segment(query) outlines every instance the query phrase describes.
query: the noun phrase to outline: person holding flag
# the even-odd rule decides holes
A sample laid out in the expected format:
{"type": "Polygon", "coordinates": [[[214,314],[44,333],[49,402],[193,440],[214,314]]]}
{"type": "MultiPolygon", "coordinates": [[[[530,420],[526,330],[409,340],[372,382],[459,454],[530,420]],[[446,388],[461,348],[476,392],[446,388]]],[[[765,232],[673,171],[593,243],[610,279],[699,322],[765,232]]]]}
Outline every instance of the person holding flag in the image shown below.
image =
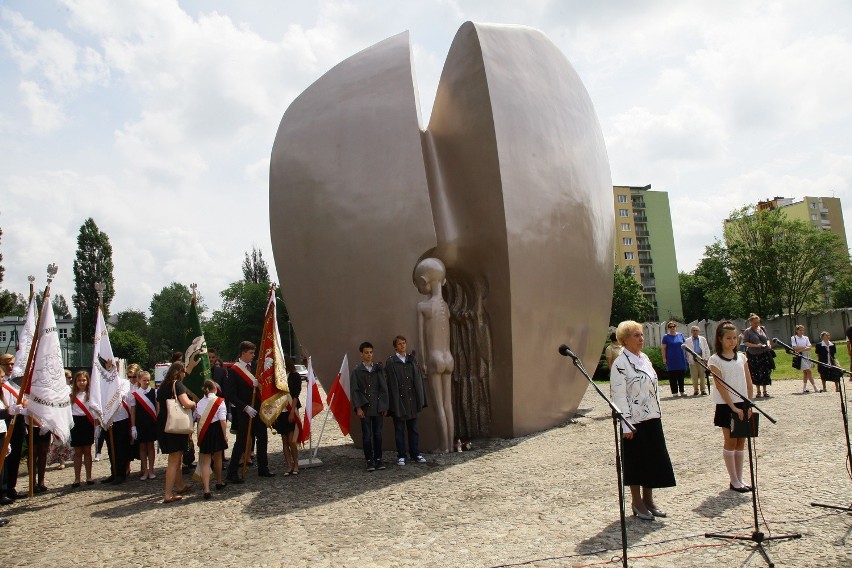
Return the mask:
{"type": "Polygon", "coordinates": [[[269,470],[267,449],[268,443],[268,427],[260,420],[256,420],[260,403],[258,390],[259,383],[254,374],[255,343],[244,341],[239,346],[240,354],[238,359],[230,368],[225,387],[225,398],[234,408],[233,420],[237,425],[237,433],[231,457],[228,466],[226,478],[228,482],[239,484],[245,482],[238,472],[241,458],[247,462],[252,439],[256,440],[256,453],[259,477],[274,477],[274,473],[269,470]]]}

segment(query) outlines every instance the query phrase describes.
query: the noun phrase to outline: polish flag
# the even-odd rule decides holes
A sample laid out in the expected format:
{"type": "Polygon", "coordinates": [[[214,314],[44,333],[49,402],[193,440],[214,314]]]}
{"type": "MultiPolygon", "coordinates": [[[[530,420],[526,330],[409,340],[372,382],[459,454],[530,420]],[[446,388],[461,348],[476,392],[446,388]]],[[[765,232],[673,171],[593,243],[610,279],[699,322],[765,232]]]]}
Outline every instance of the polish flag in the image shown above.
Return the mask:
{"type": "Polygon", "coordinates": [[[320,413],[324,408],[321,396],[313,369],[311,357],[308,357],[308,384],[305,414],[301,432],[298,441],[303,443],[310,440],[311,432],[310,430],[313,417],[320,413]]]}
{"type": "Polygon", "coordinates": [[[344,435],[348,435],[350,430],[350,423],[352,411],[351,407],[350,386],[350,375],[348,359],[348,353],[344,357],[340,370],[328,394],[327,403],[341,430],[344,435]]]}

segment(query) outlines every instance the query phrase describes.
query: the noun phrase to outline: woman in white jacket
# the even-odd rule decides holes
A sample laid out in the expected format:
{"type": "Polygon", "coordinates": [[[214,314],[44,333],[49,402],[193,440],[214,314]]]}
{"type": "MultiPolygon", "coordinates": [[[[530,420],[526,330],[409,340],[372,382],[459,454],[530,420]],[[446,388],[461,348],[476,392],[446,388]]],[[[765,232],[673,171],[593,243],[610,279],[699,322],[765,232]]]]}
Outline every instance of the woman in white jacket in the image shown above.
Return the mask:
{"type": "Polygon", "coordinates": [[[665,517],[666,513],[657,507],[653,498],[653,488],[673,487],[676,483],[661,424],[661,412],[657,377],[650,360],[642,351],[644,338],[641,325],[634,321],[626,321],[619,324],[616,333],[619,343],[624,346],[624,351],[613,363],[610,376],[612,395],[615,403],[624,414],[628,422],[635,427],[636,432],[623,431],[623,457],[624,485],[630,486],[633,514],[644,520],[652,520],[656,517],[665,517]]]}

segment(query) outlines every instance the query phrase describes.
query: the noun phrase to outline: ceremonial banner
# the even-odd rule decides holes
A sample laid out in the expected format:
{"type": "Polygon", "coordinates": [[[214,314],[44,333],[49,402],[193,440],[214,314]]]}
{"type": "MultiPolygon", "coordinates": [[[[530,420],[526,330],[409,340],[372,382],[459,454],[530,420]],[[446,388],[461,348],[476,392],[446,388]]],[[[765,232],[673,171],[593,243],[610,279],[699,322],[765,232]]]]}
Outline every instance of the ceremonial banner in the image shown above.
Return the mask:
{"type": "Polygon", "coordinates": [[[350,376],[348,360],[348,353],[344,357],[340,370],[327,396],[327,402],[329,407],[344,435],[348,435],[350,430],[350,423],[352,411],[351,407],[350,388],[350,376]]]}
{"type": "Polygon", "coordinates": [[[36,327],[35,315],[36,311],[36,304],[35,295],[32,295],[27,309],[23,328],[18,335],[18,343],[16,347],[15,358],[15,362],[11,377],[21,377],[24,375],[36,327]]]}
{"type": "Polygon", "coordinates": [[[89,401],[92,412],[102,425],[109,425],[113,415],[120,407],[127,389],[122,388],[122,383],[119,379],[118,370],[111,346],[101,307],[99,306],[97,315],[95,333],[93,341],[93,355],[89,401]]]}
{"type": "Polygon", "coordinates": [[[71,409],[70,388],[66,383],[61,349],[53,309],[49,297],[46,297],[42,308],[41,329],[33,366],[32,379],[28,388],[29,399],[28,404],[29,414],[40,422],[42,427],[53,433],[63,445],[70,441],[70,433],[73,422],[71,409]]]}
{"type": "Polygon", "coordinates": [[[193,290],[193,296],[188,315],[188,328],[186,338],[185,363],[187,370],[187,374],[183,381],[184,386],[198,398],[203,397],[202,387],[205,380],[212,377],[206,341],[202,331],[197,309],[196,295],[193,290]]]}
{"type": "Polygon", "coordinates": [[[305,442],[310,440],[310,431],[312,418],[322,411],[324,408],[314,372],[311,357],[308,357],[308,381],[307,398],[305,408],[305,413],[299,438],[299,442],[305,442]]]}
{"type": "Polygon", "coordinates": [[[276,300],[273,287],[270,292],[258,354],[258,369],[256,377],[259,385],[261,401],[259,415],[262,421],[268,426],[272,426],[280,414],[292,401],[287,383],[287,374],[282,353],[276,317],[276,300]]]}

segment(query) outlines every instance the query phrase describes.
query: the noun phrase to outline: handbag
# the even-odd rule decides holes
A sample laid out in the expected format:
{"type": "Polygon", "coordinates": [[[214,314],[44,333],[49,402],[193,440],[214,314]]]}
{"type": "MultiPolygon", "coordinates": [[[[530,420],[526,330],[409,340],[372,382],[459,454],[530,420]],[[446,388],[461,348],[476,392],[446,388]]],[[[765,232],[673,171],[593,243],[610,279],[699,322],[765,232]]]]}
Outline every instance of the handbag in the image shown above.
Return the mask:
{"type": "Polygon", "coordinates": [[[173,383],[173,398],[166,401],[167,414],[166,419],[165,432],[171,434],[189,435],[193,432],[192,410],[183,407],[179,400],[177,399],[175,383],[173,383]]]}
{"type": "Polygon", "coordinates": [[[802,356],[799,354],[794,354],[792,360],[792,364],[793,368],[797,369],[801,369],[802,363],[802,356]]]}

